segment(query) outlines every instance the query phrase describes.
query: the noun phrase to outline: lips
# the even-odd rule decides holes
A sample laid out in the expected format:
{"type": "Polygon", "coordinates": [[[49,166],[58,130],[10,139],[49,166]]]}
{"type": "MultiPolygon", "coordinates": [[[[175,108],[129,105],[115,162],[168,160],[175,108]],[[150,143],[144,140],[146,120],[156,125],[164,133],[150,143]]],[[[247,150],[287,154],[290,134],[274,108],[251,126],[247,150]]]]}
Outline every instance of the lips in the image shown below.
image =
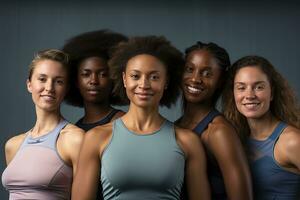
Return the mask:
{"type": "Polygon", "coordinates": [[[146,99],[153,96],[153,93],[141,93],[137,92],[136,94],[135,92],[135,95],[142,99],[146,99]]]}
{"type": "Polygon", "coordinates": [[[87,93],[92,95],[96,95],[100,93],[100,89],[89,89],[88,88],[87,93]]]}
{"type": "Polygon", "coordinates": [[[42,98],[47,101],[52,101],[56,99],[56,97],[52,95],[41,95],[42,98]]]}
{"type": "Polygon", "coordinates": [[[188,85],[185,86],[187,92],[191,93],[192,94],[198,94],[204,91],[204,88],[203,87],[188,85]]]}
{"type": "Polygon", "coordinates": [[[248,109],[252,110],[257,108],[260,104],[261,103],[255,102],[251,102],[247,103],[243,103],[243,107],[244,106],[248,109]]]}

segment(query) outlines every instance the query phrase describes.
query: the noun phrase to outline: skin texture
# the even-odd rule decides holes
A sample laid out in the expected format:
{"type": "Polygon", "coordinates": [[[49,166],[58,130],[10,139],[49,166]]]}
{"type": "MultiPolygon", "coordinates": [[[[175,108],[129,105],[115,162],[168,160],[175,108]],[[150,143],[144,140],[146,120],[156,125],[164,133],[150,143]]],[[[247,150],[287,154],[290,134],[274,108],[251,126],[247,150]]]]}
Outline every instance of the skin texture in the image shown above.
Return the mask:
{"type": "MultiPolygon", "coordinates": [[[[159,103],[165,89],[168,80],[165,67],[157,58],[143,53],[132,58],[127,62],[126,70],[123,74],[123,82],[130,102],[129,111],[121,118],[127,128],[132,131],[138,134],[148,134],[158,130],[165,120],[158,112],[159,103]]],[[[96,198],[97,185],[100,175],[101,159],[103,151],[110,141],[112,134],[112,122],[106,125],[97,127],[87,132],[83,143],[79,161],[78,173],[75,178],[72,194],[72,200],[84,200],[96,198]]],[[[189,195],[191,200],[210,199],[210,195],[209,186],[206,174],[206,161],[204,151],[200,141],[191,131],[176,127],[175,129],[177,142],[184,152],[186,156],[186,176],[189,195]]]]}
{"type": "MultiPolygon", "coordinates": [[[[269,110],[272,99],[272,87],[267,77],[260,68],[253,66],[247,66],[240,69],[237,73],[234,80],[234,96],[237,108],[241,114],[246,117],[251,131],[250,137],[251,137],[257,140],[263,140],[269,137],[279,122],[279,120],[275,118],[269,110]]],[[[274,157],[276,161],[280,166],[289,171],[295,173],[300,174],[300,161],[299,157],[300,149],[300,130],[289,125],[283,131],[275,145],[274,150],[274,157]]]]}
{"type": "MultiPolygon", "coordinates": [[[[110,78],[109,80],[109,75],[108,68],[106,60],[99,57],[88,57],[81,62],[78,69],[77,78],[77,85],[81,95],[83,99],[85,114],[83,120],[84,123],[94,123],[106,116],[110,112],[112,108],[110,106],[109,101],[109,97],[112,85],[110,78]]],[[[118,112],[113,118],[112,120],[116,119],[124,114],[123,112],[118,112]]]]}
{"type": "MultiPolygon", "coordinates": [[[[67,74],[63,66],[58,62],[50,60],[40,60],[35,67],[31,79],[27,81],[27,85],[28,91],[32,94],[32,98],[35,105],[37,120],[31,131],[18,135],[10,139],[6,142],[5,149],[6,163],[9,164],[15,155],[26,136],[26,134],[31,134],[32,137],[38,137],[43,135],[54,129],[62,118],[60,114],[60,105],[67,91],[67,74]]],[[[80,148],[83,138],[83,131],[72,124],[68,124],[61,132],[57,141],[57,149],[59,154],[65,163],[73,168],[73,174],[75,174],[80,148]]]]}
{"type": "MultiPolygon", "coordinates": [[[[227,121],[223,116],[216,116],[208,126],[208,128],[199,136],[204,145],[206,150],[218,164],[224,180],[226,192],[229,199],[233,200],[248,199],[252,199],[252,190],[250,174],[248,164],[240,141],[235,130],[227,121]]],[[[217,61],[209,51],[201,49],[190,52],[186,59],[186,64],[182,80],[182,87],[184,96],[186,101],[186,105],[184,113],[181,119],[176,123],[181,127],[193,130],[197,125],[214,107],[212,104],[212,97],[215,91],[220,85],[220,81],[222,73],[217,61]]]]}

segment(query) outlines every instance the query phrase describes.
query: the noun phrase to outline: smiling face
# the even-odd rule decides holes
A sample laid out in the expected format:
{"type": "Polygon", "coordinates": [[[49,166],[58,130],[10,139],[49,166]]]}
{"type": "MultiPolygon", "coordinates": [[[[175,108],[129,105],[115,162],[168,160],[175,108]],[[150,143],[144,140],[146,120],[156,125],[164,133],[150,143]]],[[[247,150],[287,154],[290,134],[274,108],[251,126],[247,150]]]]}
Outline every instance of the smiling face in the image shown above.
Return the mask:
{"type": "Polygon", "coordinates": [[[143,55],[138,55],[133,57],[128,61],[125,72],[123,72],[123,82],[126,89],[126,93],[131,103],[139,107],[158,107],[167,83],[167,77],[166,68],[160,60],[153,56],[145,54],[141,54],[143,55]]]}
{"type": "Polygon", "coordinates": [[[86,59],[81,62],[78,70],[77,79],[77,83],[80,93],[82,96],[84,102],[87,103],[108,103],[109,96],[111,89],[111,82],[109,78],[108,67],[106,61],[98,57],[91,57],[86,59]]]}
{"type": "Polygon", "coordinates": [[[31,78],[27,80],[27,87],[28,91],[32,94],[32,98],[37,108],[47,111],[56,111],[59,109],[60,105],[64,98],[67,91],[67,72],[64,66],[60,63],[56,61],[46,59],[37,62],[34,67],[31,78]]]}
{"type": "Polygon", "coordinates": [[[213,100],[211,99],[218,86],[219,80],[222,72],[216,60],[211,53],[206,50],[194,50],[188,54],[183,75],[182,87],[184,96],[187,102],[194,103],[210,102],[213,100]]]}
{"type": "Polygon", "coordinates": [[[265,115],[269,111],[270,105],[272,98],[271,86],[266,74],[258,67],[254,66],[247,66],[238,70],[235,76],[234,81],[234,93],[235,103],[239,112],[247,118],[250,119],[255,119],[260,118],[265,115]]]}

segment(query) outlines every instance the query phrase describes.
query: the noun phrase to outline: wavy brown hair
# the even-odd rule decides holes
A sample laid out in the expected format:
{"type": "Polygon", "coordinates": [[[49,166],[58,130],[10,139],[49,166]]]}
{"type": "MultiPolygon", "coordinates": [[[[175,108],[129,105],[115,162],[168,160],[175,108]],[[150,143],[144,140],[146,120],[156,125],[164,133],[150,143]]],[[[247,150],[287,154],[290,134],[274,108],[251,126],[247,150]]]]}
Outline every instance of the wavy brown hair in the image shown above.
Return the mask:
{"type": "Polygon", "coordinates": [[[244,143],[247,136],[248,137],[250,133],[250,129],[246,119],[237,109],[234,98],[233,89],[234,83],[234,79],[237,73],[241,68],[246,67],[256,67],[262,70],[267,77],[270,83],[273,98],[270,104],[269,110],[273,116],[282,121],[297,128],[300,128],[300,109],[299,104],[297,100],[296,95],[288,83],[279,72],[277,72],[272,64],[266,59],[262,57],[258,56],[247,56],[240,59],[233,64],[229,71],[226,85],[222,95],[222,105],[224,114],[227,119],[236,127],[239,134],[244,143]]]}

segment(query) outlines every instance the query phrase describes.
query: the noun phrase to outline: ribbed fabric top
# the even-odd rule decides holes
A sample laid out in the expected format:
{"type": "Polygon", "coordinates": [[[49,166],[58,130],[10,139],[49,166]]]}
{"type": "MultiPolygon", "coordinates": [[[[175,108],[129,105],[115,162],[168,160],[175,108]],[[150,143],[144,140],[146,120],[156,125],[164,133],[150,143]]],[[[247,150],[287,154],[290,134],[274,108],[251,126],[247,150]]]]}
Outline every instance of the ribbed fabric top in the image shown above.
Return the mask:
{"type": "Polygon", "coordinates": [[[120,118],[114,121],[113,128],[112,138],[109,144],[105,150],[102,157],[101,180],[103,188],[104,200],[156,200],[160,199],[173,200],[179,200],[184,177],[185,155],[177,143],[173,123],[166,120],[158,131],[144,135],[135,133],[127,129],[123,122],[120,118]]]}
{"type": "MultiPolygon", "coordinates": [[[[224,182],[222,174],[220,169],[216,161],[209,151],[207,153],[208,161],[207,166],[208,164],[207,170],[208,168],[208,176],[211,188],[212,195],[212,199],[221,200],[226,200],[227,198],[224,182]]],[[[212,109],[198,124],[193,130],[195,132],[200,135],[207,129],[208,125],[212,122],[214,118],[220,115],[221,115],[220,112],[215,109],[212,109]]]]}
{"type": "Polygon", "coordinates": [[[85,131],[87,131],[97,126],[103,125],[109,123],[112,119],[116,113],[120,112],[120,110],[116,109],[113,108],[109,113],[109,114],[105,116],[105,117],[94,123],[83,123],[83,118],[82,118],[76,122],[76,126],[77,126],[85,131]]]}
{"type": "Polygon", "coordinates": [[[34,199],[45,200],[66,200],[70,199],[70,194],[72,179],[72,168],[66,165],[57,152],[56,144],[60,131],[69,123],[63,119],[55,128],[55,129],[44,135],[36,138],[32,138],[29,131],[15,156],[4,171],[2,175],[2,182],[4,186],[10,193],[9,198],[11,200],[30,200],[34,199]]]}
{"type": "Polygon", "coordinates": [[[282,132],[287,126],[284,122],[280,122],[275,129],[271,135],[265,140],[261,141],[249,138],[248,143],[251,157],[250,158],[250,167],[252,175],[252,180],[253,182],[255,199],[262,200],[300,200],[300,175],[286,170],[280,166],[274,158],[274,147],[278,139],[282,132]]]}

